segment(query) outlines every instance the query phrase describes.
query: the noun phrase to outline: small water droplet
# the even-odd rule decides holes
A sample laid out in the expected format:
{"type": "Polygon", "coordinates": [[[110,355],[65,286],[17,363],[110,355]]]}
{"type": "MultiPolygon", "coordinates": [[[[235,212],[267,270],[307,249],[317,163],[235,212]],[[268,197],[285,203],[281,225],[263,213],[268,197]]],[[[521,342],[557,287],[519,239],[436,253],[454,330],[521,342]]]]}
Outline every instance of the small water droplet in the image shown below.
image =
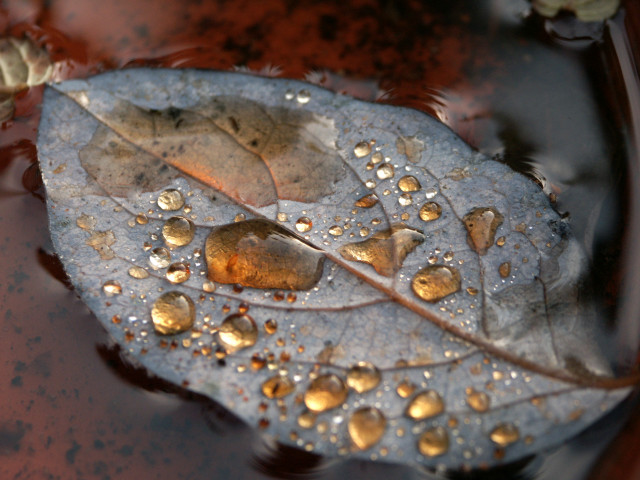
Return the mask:
{"type": "Polygon", "coordinates": [[[295,96],[295,95],[294,91],[290,90],[287,90],[285,93],[285,99],[288,100],[293,100],[295,96]]]}
{"type": "Polygon", "coordinates": [[[287,214],[283,212],[279,212],[277,215],[277,220],[281,222],[287,222],[288,220],[288,216],[287,214]]]}
{"type": "Polygon", "coordinates": [[[139,213],[136,217],[136,222],[141,225],[144,225],[148,223],[148,217],[143,213],[139,213]]]}
{"type": "Polygon", "coordinates": [[[104,293],[108,296],[120,295],[122,292],[122,288],[118,281],[112,280],[108,281],[106,281],[103,285],[103,289],[104,293]]]}
{"type": "Polygon", "coordinates": [[[383,163],[380,167],[379,166],[376,172],[376,176],[381,180],[389,179],[394,177],[395,172],[394,171],[393,165],[387,163],[383,163]]]}
{"type": "Polygon", "coordinates": [[[145,269],[141,267],[137,266],[133,266],[128,269],[128,274],[132,277],[138,279],[143,279],[149,277],[149,272],[145,269]]]}
{"type": "Polygon", "coordinates": [[[256,343],[258,336],[258,330],[254,320],[251,316],[244,314],[232,314],[225,318],[218,331],[218,337],[220,341],[228,350],[235,351],[252,346],[256,343]]]}
{"type": "Polygon", "coordinates": [[[498,269],[499,273],[502,278],[507,278],[510,274],[511,270],[511,266],[510,262],[505,262],[501,264],[500,264],[498,269]]]}
{"type": "Polygon", "coordinates": [[[412,288],[415,294],[422,299],[431,302],[436,302],[447,296],[460,290],[461,284],[461,278],[459,272],[456,268],[443,265],[430,265],[419,270],[412,280],[412,288]]]}
{"type": "Polygon", "coordinates": [[[208,293],[213,293],[216,289],[216,287],[214,283],[209,281],[205,281],[204,283],[203,281],[202,288],[203,290],[208,293]]]}
{"type": "Polygon", "coordinates": [[[371,152],[371,147],[369,143],[367,142],[363,141],[358,143],[357,143],[354,148],[354,154],[357,158],[361,158],[370,154],[371,152]]]}
{"type": "Polygon", "coordinates": [[[346,382],[349,387],[359,393],[367,392],[378,386],[381,380],[381,372],[370,362],[361,361],[356,364],[351,366],[347,372],[346,382]]]}
{"type": "Polygon", "coordinates": [[[499,247],[505,246],[506,240],[505,236],[500,236],[496,241],[496,245],[499,247]]]}
{"type": "Polygon", "coordinates": [[[422,433],[418,441],[418,450],[424,455],[428,457],[434,457],[446,453],[449,447],[449,441],[447,432],[443,427],[440,426],[426,430],[422,433]]]}
{"type": "Polygon", "coordinates": [[[258,353],[256,353],[252,355],[251,360],[251,368],[254,370],[260,370],[266,366],[266,359],[263,354],[258,353]]]}
{"type": "Polygon", "coordinates": [[[272,319],[267,319],[269,320],[265,321],[264,326],[265,332],[269,335],[273,335],[277,330],[278,326],[276,320],[272,319]]]}
{"type": "Polygon", "coordinates": [[[474,410],[478,412],[485,412],[489,410],[490,404],[490,397],[486,393],[478,391],[472,388],[468,388],[466,394],[467,392],[467,404],[474,410]]]}
{"type": "Polygon", "coordinates": [[[412,395],[416,388],[415,384],[414,384],[408,380],[404,380],[398,384],[396,388],[396,393],[402,398],[407,398],[412,395]]]}
{"type": "Polygon", "coordinates": [[[372,189],[376,187],[376,183],[375,180],[371,179],[369,179],[365,181],[365,186],[370,189],[372,189]]]}
{"type": "Polygon", "coordinates": [[[189,244],[193,240],[195,233],[195,226],[191,220],[181,216],[175,216],[168,219],[165,223],[162,229],[162,234],[165,241],[169,246],[184,246],[189,244]]]}
{"type": "Polygon", "coordinates": [[[418,191],[422,188],[417,178],[411,175],[408,175],[401,178],[398,182],[398,186],[401,191],[406,192],[413,192],[418,191]]]}
{"type": "Polygon", "coordinates": [[[378,198],[374,193],[363,196],[355,202],[355,206],[361,208],[370,208],[377,204],[378,202],[378,198]]]}
{"type": "Polygon", "coordinates": [[[359,233],[361,237],[365,237],[369,235],[370,234],[370,230],[368,227],[364,227],[362,228],[361,228],[359,233]]]}
{"type": "Polygon", "coordinates": [[[423,204],[419,211],[419,215],[420,219],[426,222],[432,221],[440,218],[442,212],[442,208],[438,203],[434,202],[428,202],[423,204]]]}
{"type": "Polygon", "coordinates": [[[312,226],[313,225],[311,220],[307,217],[300,217],[296,222],[296,230],[301,233],[305,233],[311,230],[312,226]]]}
{"type": "Polygon", "coordinates": [[[349,420],[348,425],[348,431],[352,441],[357,448],[361,450],[365,450],[370,448],[378,442],[384,434],[386,427],[386,419],[380,410],[373,407],[368,406],[359,409],[355,411],[349,420]]]}
{"type": "Polygon", "coordinates": [[[269,288],[287,290],[309,290],[321,279],[325,257],[322,252],[308,245],[275,222],[261,218],[247,221],[229,224],[214,228],[206,240],[205,253],[208,269],[208,278],[219,283],[231,283],[256,288],[269,288]]]}
{"type": "Polygon", "coordinates": [[[515,442],[519,439],[519,432],[516,426],[510,423],[503,423],[498,425],[491,431],[490,435],[490,439],[495,443],[501,446],[501,447],[505,447],[515,442]]]}
{"type": "Polygon", "coordinates": [[[301,428],[308,429],[312,428],[315,424],[316,420],[316,414],[312,412],[306,411],[298,415],[297,422],[301,428]]]}
{"type": "Polygon", "coordinates": [[[427,199],[432,199],[436,196],[438,192],[436,188],[432,187],[430,187],[425,190],[425,194],[427,199]]]}
{"type": "Polygon", "coordinates": [[[174,211],[178,210],[182,208],[185,202],[184,196],[179,190],[173,189],[167,189],[160,194],[157,200],[157,204],[162,210],[169,211],[174,211]]]}
{"type": "Polygon", "coordinates": [[[297,295],[293,292],[289,292],[287,295],[287,302],[290,303],[295,303],[297,299],[297,295]]]}
{"type": "Polygon", "coordinates": [[[303,89],[298,92],[296,98],[297,102],[301,104],[305,104],[309,102],[311,98],[311,95],[309,91],[303,89]]]}
{"type": "Polygon", "coordinates": [[[268,398],[282,398],[293,392],[295,388],[295,384],[288,376],[279,374],[264,381],[261,387],[263,394],[268,398]]]}
{"type": "Polygon", "coordinates": [[[467,287],[466,291],[467,291],[468,294],[474,296],[478,294],[478,289],[473,287],[467,287]]]}
{"type": "Polygon", "coordinates": [[[398,198],[398,203],[402,206],[408,206],[412,204],[413,200],[412,196],[408,193],[402,193],[398,198]]]}
{"type": "Polygon", "coordinates": [[[334,236],[339,236],[343,235],[344,231],[343,231],[342,227],[341,227],[337,225],[334,225],[330,227],[328,231],[329,233],[330,234],[334,236]]]}
{"type": "Polygon", "coordinates": [[[234,218],[234,222],[242,222],[246,220],[246,215],[243,213],[238,213],[234,218]]]}
{"type": "Polygon", "coordinates": [[[468,242],[471,248],[481,255],[486,254],[488,248],[492,246],[497,228],[503,223],[503,217],[494,207],[480,207],[472,210],[462,218],[468,233],[468,242]]]}
{"type": "Polygon", "coordinates": [[[149,263],[155,270],[165,268],[171,263],[171,257],[170,253],[166,248],[162,247],[157,247],[152,250],[149,259],[149,263]]]}
{"type": "Polygon", "coordinates": [[[439,393],[433,390],[427,390],[417,394],[412,398],[407,407],[405,412],[407,416],[415,420],[422,420],[436,416],[440,414],[444,411],[444,403],[439,393]]]}
{"type": "Polygon", "coordinates": [[[175,284],[184,282],[188,280],[190,276],[190,270],[188,265],[184,263],[180,262],[176,262],[169,266],[166,272],[166,277],[170,282],[175,284]]]}
{"type": "Polygon", "coordinates": [[[382,162],[384,159],[383,154],[380,152],[376,152],[372,154],[371,160],[373,164],[377,164],[382,162]]]}
{"type": "Polygon", "coordinates": [[[308,409],[314,412],[323,412],[337,407],[343,404],[347,397],[348,391],[347,387],[343,381],[336,374],[326,374],[318,377],[312,381],[304,396],[304,402],[308,409]]]}
{"type": "Polygon", "coordinates": [[[452,261],[454,257],[454,253],[450,251],[448,251],[443,254],[443,260],[446,261],[452,261]]]}
{"type": "Polygon", "coordinates": [[[195,307],[193,302],[189,296],[177,291],[170,291],[160,296],[155,302],[152,308],[151,315],[155,330],[159,334],[167,335],[180,333],[185,331],[192,327],[195,319],[195,307]]]}

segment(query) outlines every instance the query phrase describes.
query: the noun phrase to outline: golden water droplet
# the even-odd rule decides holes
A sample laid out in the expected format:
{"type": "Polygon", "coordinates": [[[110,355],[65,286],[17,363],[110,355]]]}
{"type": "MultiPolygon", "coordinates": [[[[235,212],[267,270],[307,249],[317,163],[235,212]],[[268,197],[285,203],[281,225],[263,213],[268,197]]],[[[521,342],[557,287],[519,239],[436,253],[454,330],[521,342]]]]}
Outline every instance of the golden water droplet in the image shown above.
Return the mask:
{"type": "Polygon", "coordinates": [[[370,448],[378,442],[384,434],[386,427],[386,419],[380,410],[373,407],[364,407],[355,411],[349,420],[348,425],[348,431],[352,441],[357,448],[361,450],[365,450],[370,448]]]}
{"type": "Polygon", "coordinates": [[[509,276],[511,271],[511,266],[510,262],[505,262],[499,265],[499,273],[502,278],[505,278],[509,276]]]}
{"type": "Polygon", "coordinates": [[[204,283],[203,281],[202,287],[203,291],[207,292],[208,293],[213,293],[216,289],[216,287],[214,283],[209,281],[205,281],[204,283]]]}
{"type": "Polygon", "coordinates": [[[312,226],[313,225],[311,220],[307,217],[300,217],[296,222],[295,226],[297,231],[303,233],[305,233],[311,230],[312,226]]]}
{"type": "Polygon", "coordinates": [[[312,428],[315,424],[316,420],[316,416],[313,412],[305,411],[298,416],[297,421],[298,424],[301,428],[308,429],[312,428]]]}
{"type": "Polygon", "coordinates": [[[108,296],[112,296],[121,294],[122,292],[122,288],[118,281],[113,280],[109,280],[111,281],[106,281],[103,285],[103,289],[104,293],[108,296]]]}
{"type": "Polygon", "coordinates": [[[173,211],[178,210],[183,207],[185,202],[183,194],[179,190],[173,189],[167,189],[160,194],[157,201],[158,206],[163,210],[168,211],[173,211]]]}
{"type": "Polygon", "coordinates": [[[505,447],[515,442],[519,439],[519,432],[516,426],[510,423],[503,423],[498,425],[491,431],[490,435],[490,439],[495,443],[502,447],[505,447]]]}
{"type": "Polygon", "coordinates": [[[238,213],[234,218],[234,222],[242,222],[246,220],[246,215],[243,213],[238,213]]]}
{"type": "Polygon", "coordinates": [[[188,265],[184,263],[180,262],[176,262],[169,266],[166,272],[166,277],[170,282],[175,284],[184,282],[188,280],[190,276],[190,270],[188,265]]]}
{"type": "Polygon", "coordinates": [[[266,363],[266,359],[263,355],[259,353],[256,353],[252,355],[251,360],[251,365],[252,369],[257,370],[259,370],[265,367],[266,363]]]}
{"type": "Polygon", "coordinates": [[[481,255],[485,255],[488,249],[493,245],[496,231],[499,226],[503,223],[503,217],[494,207],[480,207],[472,210],[463,217],[463,221],[468,233],[468,242],[471,248],[481,255]]]}
{"type": "Polygon", "coordinates": [[[295,293],[291,292],[287,294],[287,302],[290,303],[295,303],[296,299],[297,301],[297,296],[295,293]]]}
{"type": "Polygon", "coordinates": [[[370,208],[377,204],[378,202],[378,198],[374,193],[363,196],[355,202],[355,206],[361,208],[370,208]]]}
{"type": "Polygon", "coordinates": [[[420,231],[409,228],[399,223],[386,230],[377,233],[365,241],[352,243],[340,247],[338,251],[346,260],[363,262],[372,265],[379,274],[386,276],[393,276],[401,267],[405,257],[424,241],[424,236],[420,231]]]}
{"type": "Polygon", "coordinates": [[[456,268],[438,264],[425,267],[418,271],[412,280],[412,288],[415,294],[422,299],[431,302],[436,302],[447,296],[460,290],[461,284],[461,276],[456,268]]]}
{"type": "Polygon", "coordinates": [[[272,319],[268,319],[264,324],[264,328],[266,333],[270,335],[274,334],[277,330],[277,324],[276,320],[272,319]]]}
{"type": "Polygon", "coordinates": [[[141,225],[144,225],[148,223],[148,217],[143,213],[139,213],[136,217],[136,222],[141,225]]]}
{"type": "Polygon", "coordinates": [[[426,222],[432,221],[440,218],[442,212],[442,208],[438,203],[434,202],[428,202],[423,204],[419,211],[419,215],[420,219],[426,222]]]}
{"type": "Polygon", "coordinates": [[[258,329],[252,317],[245,314],[232,314],[225,318],[220,327],[218,333],[218,337],[221,343],[230,350],[235,351],[252,346],[256,343],[258,336],[258,329]]]}
{"type": "Polygon", "coordinates": [[[364,227],[362,228],[361,228],[359,233],[361,237],[365,237],[369,235],[370,234],[370,230],[368,227],[364,227]]]}
{"type": "Polygon", "coordinates": [[[367,392],[378,386],[381,380],[381,372],[370,362],[361,361],[356,364],[351,366],[347,372],[346,382],[349,387],[359,393],[367,392]]]}
{"type": "Polygon", "coordinates": [[[171,246],[184,246],[189,244],[193,240],[195,233],[195,226],[191,220],[181,216],[175,216],[168,219],[165,223],[162,229],[162,234],[167,244],[171,246]]]}
{"type": "Polygon", "coordinates": [[[358,143],[357,143],[354,148],[354,154],[357,158],[361,158],[370,154],[371,152],[371,147],[369,143],[367,142],[363,141],[358,143]]]}
{"type": "Polygon", "coordinates": [[[450,251],[443,253],[443,260],[446,261],[452,261],[454,257],[454,253],[450,251]]]}
{"type": "Polygon", "coordinates": [[[413,202],[412,196],[408,193],[402,193],[398,198],[398,203],[403,206],[408,206],[412,204],[413,202]]]}
{"type": "Polygon", "coordinates": [[[449,439],[446,431],[443,427],[439,426],[438,427],[432,428],[422,433],[418,441],[418,448],[420,453],[428,457],[434,457],[446,453],[449,447],[449,439]]]}
{"type": "Polygon", "coordinates": [[[472,388],[468,388],[466,394],[467,392],[467,404],[474,410],[478,412],[485,412],[489,410],[490,404],[490,397],[486,393],[478,391],[472,388]]]}
{"type": "Polygon", "coordinates": [[[268,398],[281,398],[286,396],[293,392],[295,388],[295,383],[287,376],[279,374],[270,378],[263,382],[261,389],[263,394],[268,398]]]}
{"type": "Polygon", "coordinates": [[[377,164],[382,162],[384,159],[383,154],[380,152],[374,152],[371,157],[371,160],[373,164],[377,164]]]}
{"type": "Polygon", "coordinates": [[[177,291],[170,291],[160,296],[155,302],[152,308],[151,315],[156,333],[168,335],[180,333],[185,331],[192,327],[195,319],[195,307],[193,302],[189,296],[177,291]]]}
{"type": "Polygon", "coordinates": [[[478,294],[478,289],[477,289],[473,287],[467,287],[466,291],[467,291],[468,294],[474,296],[478,294]]]}
{"type": "Polygon", "coordinates": [[[162,247],[157,247],[152,250],[149,258],[149,262],[152,268],[156,269],[166,268],[171,262],[171,257],[170,253],[166,248],[162,247]]]}
{"type": "Polygon", "coordinates": [[[287,222],[288,220],[288,216],[287,214],[283,212],[279,212],[277,215],[277,220],[281,222],[287,222]]]}
{"type": "Polygon", "coordinates": [[[504,246],[506,242],[506,240],[505,236],[500,236],[496,241],[496,245],[500,247],[504,246]]]}
{"type": "Polygon", "coordinates": [[[343,381],[336,374],[326,374],[320,376],[313,380],[304,395],[304,402],[308,409],[314,412],[323,412],[337,407],[343,404],[347,397],[348,391],[347,387],[343,381]]]}
{"type": "Polygon", "coordinates": [[[415,420],[421,420],[439,415],[444,411],[444,403],[439,393],[433,390],[427,390],[419,393],[412,398],[405,411],[406,415],[415,420]]]}
{"type": "Polygon", "coordinates": [[[138,279],[143,279],[149,277],[149,272],[145,269],[141,267],[137,266],[133,266],[128,269],[128,274],[132,277],[138,279]]]}
{"type": "Polygon", "coordinates": [[[396,393],[402,398],[407,398],[412,395],[416,388],[415,384],[411,383],[410,381],[405,379],[397,385],[396,389],[396,393]]]}
{"type": "Polygon", "coordinates": [[[310,246],[275,222],[268,220],[257,219],[220,226],[213,229],[207,238],[205,246],[205,253],[208,271],[208,278],[219,283],[234,284],[257,288],[268,288],[288,290],[308,290],[318,282],[322,275],[325,256],[322,252],[310,246]]]}
{"type": "Polygon", "coordinates": [[[381,180],[390,179],[388,178],[393,178],[395,173],[393,165],[389,164],[390,163],[385,163],[378,167],[377,171],[376,172],[376,176],[381,180]]]}
{"type": "Polygon", "coordinates": [[[398,185],[399,189],[403,192],[413,192],[421,190],[421,185],[416,177],[409,175],[403,177],[398,181],[398,185]]]}
{"type": "Polygon", "coordinates": [[[339,236],[343,235],[344,231],[343,231],[342,227],[341,227],[337,225],[334,225],[330,227],[328,231],[329,233],[330,234],[334,236],[339,236]]]}

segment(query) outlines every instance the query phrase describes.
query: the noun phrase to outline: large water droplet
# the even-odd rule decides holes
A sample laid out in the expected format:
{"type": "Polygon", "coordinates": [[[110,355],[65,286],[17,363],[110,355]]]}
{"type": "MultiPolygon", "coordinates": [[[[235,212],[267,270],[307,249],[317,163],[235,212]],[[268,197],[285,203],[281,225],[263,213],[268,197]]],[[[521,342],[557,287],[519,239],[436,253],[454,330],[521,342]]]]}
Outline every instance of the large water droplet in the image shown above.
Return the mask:
{"type": "Polygon", "coordinates": [[[398,188],[403,192],[411,192],[420,191],[421,187],[420,183],[417,178],[411,175],[407,175],[402,177],[398,182],[398,188]]]}
{"type": "Polygon", "coordinates": [[[295,383],[287,376],[279,374],[268,379],[263,383],[261,388],[264,395],[269,398],[281,398],[293,392],[295,388],[295,383]]]}
{"type": "Polygon", "coordinates": [[[347,397],[348,391],[347,387],[343,381],[336,374],[326,374],[318,377],[312,381],[304,396],[304,402],[308,409],[314,412],[321,412],[335,408],[343,404],[347,397]]]}
{"type": "Polygon", "coordinates": [[[372,363],[363,361],[350,367],[347,373],[347,385],[358,393],[362,393],[373,389],[381,382],[381,373],[372,363]]]}
{"type": "Polygon", "coordinates": [[[436,302],[447,296],[460,290],[461,284],[461,278],[457,268],[437,264],[425,267],[418,271],[412,280],[412,288],[415,294],[422,299],[431,302],[436,302]]]}
{"type": "Polygon", "coordinates": [[[256,343],[258,336],[258,330],[255,321],[249,315],[243,314],[232,314],[223,321],[218,332],[218,337],[221,343],[231,351],[235,351],[252,346],[256,343]]]}
{"type": "Polygon", "coordinates": [[[180,262],[176,262],[169,266],[166,272],[166,277],[170,282],[175,284],[184,282],[188,280],[190,276],[190,270],[188,265],[184,263],[180,262]]]}
{"type": "Polygon", "coordinates": [[[184,197],[180,191],[175,189],[167,189],[160,194],[157,201],[158,206],[163,210],[168,211],[174,211],[178,210],[183,207],[185,201],[184,197]]]}
{"type": "Polygon", "coordinates": [[[348,423],[348,431],[352,441],[358,449],[363,450],[370,448],[380,440],[384,434],[386,427],[386,419],[380,410],[373,407],[363,407],[354,412],[348,423]]]}
{"type": "Polygon", "coordinates": [[[442,212],[442,208],[438,203],[434,202],[428,202],[423,204],[419,211],[419,215],[420,219],[426,222],[432,221],[440,218],[442,212]]]}
{"type": "Polygon", "coordinates": [[[167,244],[171,246],[184,246],[189,244],[193,240],[195,233],[195,226],[191,220],[181,216],[175,216],[168,219],[165,223],[162,229],[162,234],[167,244]]]}
{"type": "Polygon", "coordinates": [[[294,290],[306,290],[312,288],[321,278],[325,258],[322,252],[306,244],[300,239],[276,223],[268,220],[255,219],[214,228],[206,240],[205,252],[208,268],[208,278],[213,281],[228,284],[238,284],[249,287],[294,290]]]}
{"type": "Polygon", "coordinates": [[[423,242],[425,237],[420,231],[409,228],[402,224],[397,224],[386,230],[377,233],[367,240],[348,244],[341,247],[338,250],[342,257],[348,260],[362,262],[372,265],[379,274],[386,276],[393,276],[401,267],[407,255],[423,242]]]}
{"type": "Polygon", "coordinates": [[[170,253],[166,248],[162,247],[157,247],[151,251],[149,259],[149,263],[155,270],[165,268],[171,263],[171,257],[170,253]]]}
{"type": "Polygon", "coordinates": [[[449,447],[449,441],[447,432],[443,427],[440,426],[426,430],[421,435],[418,442],[418,450],[424,455],[428,457],[434,457],[446,453],[449,447]]]}
{"type": "Polygon", "coordinates": [[[462,218],[468,233],[468,243],[475,251],[481,255],[485,255],[488,249],[493,245],[496,231],[499,226],[503,223],[503,217],[494,207],[480,207],[472,210],[462,218]]]}
{"type": "Polygon", "coordinates": [[[490,435],[490,439],[495,443],[503,447],[505,447],[515,442],[519,439],[519,432],[516,426],[510,423],[505,423],[497,425],[491,432],[490,435]]]}
{"type": "Polygon", "coordinates": [[[415,420],[421,420],[439,415],[444,411],[444,403],[440,395],[435,390],[426,390],[415,395],[410,402],[406,409],[406,415],[415,420]]]}
{"type": "Polygon", "coordinates": [[[152,308],[151,315],[155,330],[160,334],[175,334],[183,332],[192,327],[195,319],[195,307],[193,302],[189,296],[177,291],[170,291],[160,296],[155,302],[152,308]]]}

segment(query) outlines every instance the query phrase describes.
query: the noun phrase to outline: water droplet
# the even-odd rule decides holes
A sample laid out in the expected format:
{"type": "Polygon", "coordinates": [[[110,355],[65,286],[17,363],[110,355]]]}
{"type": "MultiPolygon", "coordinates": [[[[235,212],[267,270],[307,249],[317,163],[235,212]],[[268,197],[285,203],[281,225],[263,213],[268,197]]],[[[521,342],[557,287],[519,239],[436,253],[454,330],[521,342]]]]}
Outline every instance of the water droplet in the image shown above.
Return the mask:
{"type": "Polygon", "coordinates": [[[497,228],[503,223],[503,217],[494,207],[480,207],[472,210],[462,218],[468,233],[468,242],[471,248],[481,255],[486,254],[488,248],[492,246],[497,228]]]}
{"type": "Polygon", "coordinates": [[[137,266],[133,266],[128,269],[128,274],[132,277],[138,279],[143,279],[149,277],[149,274],[147,270],[141,267],[137,266]]]}
{"type": "Polygon", "coordinates": [[[429,429],[422,433],[418,441],[418,448],[420,453],[428,457],[434,457],[446,453],[449,447],[449,441],[447,432],[443,427],[439,426],[434,428],[429,429]]]}
{"type": "Polygon", "coordinates": [[[373,179],[369,179],[365,181],[365,186],[370,189],[372,189],[376,187],[376,183],[373,179]]]}
{"type": "Polygon", "coordinates": [[[456,268],[443,265],[430,265],[418,271],[412,280],[412,288],[415,294],[422,299],[431,302],[436,302],[447,296],[460,290],[461,284],[461,276],[456,268]]]}
{"type": "Polygon", "coordinates": [[[478,391],[472,388],[468,388],[466,394],[467,392],[467,404],[474,410],[478,412],[485,412],[489,410],[490,404],[490,398],[486,393],[478,391]]]}
{"type": "Polygon", "coordinates": [[[371,160],[373,164],[377,164],[382,162],[384,159],[384,158],[381,152],[376,152],[372,154],[371,160]]]}
{"type": "Polygon", "coordinates": [[[416,177],[408,175],[401,178],[398,182],[398,186],[401,191],[406,192],[413,192],[421,190],[421,185],[416,177]]]}
{"type": "Polygon", "coordinates": [[[356,364],[351,366],[347,372],[346,382],[349,387],[359,393],[367,392],[378,386],[381,380],[381,372],[370,362],[361,361],[356,364]]]}
{"type": "Polygon", "coordinates": [[[389,179],[394,177],[394,170],[393,165],[389,164],[390,163],[386,163],[384,164],[383,164],[379,167],[378,168],[376,172],[376,176],[381,180],[389,179]]]}
{"type": "Polygon", "coordinates": [[[364,227],[362,228],[361,228],[359,233],[361,237],[365,237],[369,235],[370,234],[370,230],[368,227],[364,227]]]}
{"type": "Polygon", "coordinates": [[[287,100],[291,100],[295,97],[295,93],[291,90],[287,90],[285,93],[285,99],[287,100]]]}
{"type": "Polygon", "coordinates": [[[442,208],[438,203],[434,202],[428,202],[423,204],[419,211],[419,215],[420,219],[426,222],[432,221],[440,218],[442,212],[442,208]]]}
{"type": "Polygon", "coordinates": [[[362,197],[355,202],[355,206],[361,208],[370,208],[377,204],[378,202],[378,197],[374,194],[369,194],[362,197]]]}
{"type": "Polygon", "coordinates": [[[301,104],[305,104],[309,102],[311,98],[311,95],[309,91],[303,89],[298,92],[296,98],[297,102],[301,104]]]}
{"type": "Polygon", "coordinates": [[[478,294],[478,289],[473,287],[467,287],[466,291],[467,291],[468,294],[474,296],[478,294]]]}
{"type": "Polygon", "coordinates": [[[188,265],[182,262],[178,262],[170,265],[166,272],[166,277],[170,282],[175,284],[184,282],[188,280],[190,276],[190,270],[188,265]]]}
{"type": "Polygon", "coordinates": [[[287,294],[287,302],[290,303],[295,303],[297,299],[297,295],[295,293],[291,292],[287,294]]]}
{"type": "Polygon", "coordinates": [[[157,204],[162,210],[169,211],[174,211],[178,210],[184,206],[185,200],[183,194],[179,190],[173,189],[167,189],[161,193],[157,200],[157,204]]]}
{"type": "Polygon", "coordinates": [[[149,262],[152,268],[156,269],[166,268],[171,262],[171,257],[170,253],[166,248],[162,247],[157,247],[152,250],[149,258],[149,262]]]}
{"type": "Polygon", "coordinates": [[[506,240],[505,236],[500,236],[496,241],[496,245],[500,247],[504,246],[506,242],[506,240]]]}
{"type": "Polygon", "coordinates": [[[300,217],[296,222],[296,229],[298,232],[305,233],[311,230],[312,226],[313,225],[311,220],[307,217],[300,217]]]}
{"type": "Polygon", "coordinates": [[[370,154],[371,152],[371,147],[369,143],[367,142],[362,141],[362,142],[357,143],[354,148],[354,154],[357,158],[361,158],[370,154]]]}
{"type": "Polygon", "coordinates": [[[354,412],[348,423],[348,431],[352,441],[357,448],[361,450],[365,450],[370,448],[378,442],[384,434],[386,427],[386,419],[380,410],[373,407],[363,407],[354,412]]]}
{"type": "Polygon", "coordinates": [[[501,447],[505,447],[515,442],[519,439],[519,432],[516,426],[510,423],[504,423],[498,425],[491,431],[490,435],[490,439],[495,443],[501,446],[501,447]]]}
{"type": "Polygon", "coordinates": [[[258,336],[258,329],[252,317],[245,314],[232,314],[225,318],[220,327],[218,333],[218,337],[221,343],[231,351],[235,351],[252,346],[256,343],[258,336]]]}
{"type": "Polygon", "coordinates": [[[262,393],[268,398],[281,398],[286,396],[293,392],[295,388],[294,382],[287,376],[279,374],[266,380],[262,385],[262,393]]]}
{"type": "Polygon", "coordinates": [[[421,420],[439,415],[444,411],[444,403],[440,395],[435,390],[426,390],[415,395],[409,403],[405,411],[406,415],[415,420],[421,420]]]}
{"type": "Polygon", "coordinates": [[[511,270],[511,266],[510,262],[505,262],[501,264],[500,264],[498,269],[499,273],[502,278],[507,278],[510,274],[511,270]]]}
{"type": "Polygon", "coordinates": [[[160,296],[155,302],[152,308],[151,315],[155,330],[157,333],[165,335],[181,333],[192,327],[195,319],[195,307],[193,302],[189,296],[177,291],[170,291],[160,296]]]}
{"type": "Polygon", "coordinates": [[[278,325],[277,324],[276,320],[272,319],[267,319],[269,320],[265,321],[264,326],[265,332],[269,335],[270,335],[274,334],[277,330],[278,325]]]}
{"type": "Polygon", "coordinates": [[[256,353],[252,355],[251,360],[251,366],[253,370],[259,370],[265,367],[266,363],[266,359],[263,355],[259,353],[256,353]]]}
{"type": "Polygon", "coordinates": [[[407,398],[412,395],[416,388],[416,386],[408,380],[405,379],[397,385],[396,389],[396,393],[402,398],[407,398]]]}
{"type": "Polygon", "coordinates": [[[148,217],[143,213],[139,213],[136,217],[136,222],[141,225],[144,225],[148,223],[148,217]]]}
{"type": "Polygon", "coordinates": [[[437,194],[438,193],[437,189],[433,187],[430,187],[425,190],[425,194],[427,199],[431,199],[435,197],[437,194]]]}
{"type": "Polygon", "coordinates": [[[167,244],[171,246],[184,246],[189,244],[193,240],[195,233],[195,226],[191,220],[181,216],[175,216],[168,219],[165,223],[162,229],[162,234],[167,244]]]}
{"type": "Polygon", "coordinates": [[[122,292],[122,288],[118,281],[113,280],[109,280],[111,281],[106,281],[103,285],[103,289],[104,293],[108,296],[112,296],[121,294],[122,292]]]}
{"type": "Polygon", "coordinates": [[[329,233],[330,234],[334,236],[339,236],[343,235],[344,231],[343,231],[342,227],[341,227],[337,225],[334,225],[330,227],[328,231],[329,233]]]}
{"type": "Polygon", "coordinates": [[[213,281],[228,284],[232,283],[255,288],[269,288],[287,290],[306,290],[314,286],[321,278],[325,258],[322,252],[310,246],[273,221],[260,219],[229,224],[214,228],[206,240],[205,253],[208,269],[208,278],[213,281]]]}
{"type": "Polygon", "coordinates": [[[402,206],[408,206],[412,204],[413,202],[412,196],[408,193],[402,193],[398,198],[398,203],[402,206]]]}
{"type": "Polygon", "coordinates": [[[204,283],[203,281],[202,288],[203,290],[208,293],[213,293],[216,289],[216,287],[214,283],[209,281],[205,281],[204,283]]]}
{"type": "Polygon", "coordinates": [[[443,260],[446,261],[452,261],[454,257],[454,253],[450,251],[443,253],[443,260]]]}
{"type": "Polygon", "coordinates": [[[377,233],[365,241],[352,243],[340,247],[338,251],[345,260],[358,261],[372,265],[379,274],[386,276],[393,276],[400,268],[407,255],[423,242],[425,237],[421,232],[407,227],[402,224],[397,224],[386,230],[377,233]]]}
{"type": "Polygon", "coordinates": [[[326,374],[318,377],[312,381],[304,396],[304,402],[308,409],[314,412],[321,412],[335,408],[343,404],[347,397],[348,391],[347,387],[343,381],[336,374],[326,374]]]}
{"type": "Polygon", "coordinates": [[[277,215],[277,220],[281,222],[287,222],[288,220],[288,216],[287,214],[283,212],[279,212],[277,215]]]}

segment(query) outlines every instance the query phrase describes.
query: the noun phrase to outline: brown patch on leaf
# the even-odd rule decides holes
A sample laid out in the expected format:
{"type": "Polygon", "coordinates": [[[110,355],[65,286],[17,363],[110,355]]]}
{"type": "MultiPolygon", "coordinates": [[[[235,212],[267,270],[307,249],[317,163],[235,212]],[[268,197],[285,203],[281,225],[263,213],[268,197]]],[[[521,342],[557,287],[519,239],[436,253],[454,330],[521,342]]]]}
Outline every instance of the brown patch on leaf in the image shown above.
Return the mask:
{"type": "Polygon", "coordinates": [[[115,252],[109,247],[115,243],[116,239],[112,231],[107,231],[103,232],[95,231],[85,242],[85,243],[95,249],[99,253],[102,260],[110,260],[115,258],[115,252]]]}

